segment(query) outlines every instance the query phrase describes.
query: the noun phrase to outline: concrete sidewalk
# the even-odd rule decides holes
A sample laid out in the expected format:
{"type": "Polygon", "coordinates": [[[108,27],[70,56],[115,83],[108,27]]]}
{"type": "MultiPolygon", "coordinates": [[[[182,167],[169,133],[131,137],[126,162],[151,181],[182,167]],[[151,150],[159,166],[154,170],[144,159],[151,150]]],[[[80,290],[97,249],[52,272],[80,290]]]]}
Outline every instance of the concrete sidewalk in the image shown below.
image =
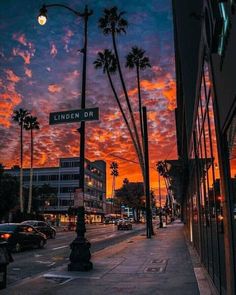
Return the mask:
{"type": "MultiPolygon", "coordinates": [[[[67,272],[67,265],[50,271],[33,278],[27,279],[16,285],[7,287],[7,289],[1,291],[1,295],[36,295],[40,294],[47,295],[62,295],[85,294],[92,295],[125,294],[146,295],[150,294],[161,295],[195,295],[200,294],[192,262],[184,236],[182,223],[176,221],[162,229],[159,229],[151,239],[147,239],[145,235],[141,235],[133,237],[126,241],[98,252],[92,256],[92,261],[94,265],[94,269],[89,272],[67,272]]],[[[205,285],[202,295],[212,294],[205,285]]]]}

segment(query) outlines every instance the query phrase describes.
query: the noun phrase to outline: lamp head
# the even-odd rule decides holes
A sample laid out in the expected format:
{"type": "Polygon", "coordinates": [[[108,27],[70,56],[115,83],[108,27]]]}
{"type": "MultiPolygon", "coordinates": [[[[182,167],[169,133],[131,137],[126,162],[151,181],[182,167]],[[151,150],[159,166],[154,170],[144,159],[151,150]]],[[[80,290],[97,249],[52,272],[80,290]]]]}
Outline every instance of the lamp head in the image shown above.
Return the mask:
{"type": "Polygon", "coordinates": [[[40,12],[38,18],[38,22],[40,25],[44,25],[46,23],[47,19],[47,10],[45,5],[44,4],[40,10],[40,12]]]}

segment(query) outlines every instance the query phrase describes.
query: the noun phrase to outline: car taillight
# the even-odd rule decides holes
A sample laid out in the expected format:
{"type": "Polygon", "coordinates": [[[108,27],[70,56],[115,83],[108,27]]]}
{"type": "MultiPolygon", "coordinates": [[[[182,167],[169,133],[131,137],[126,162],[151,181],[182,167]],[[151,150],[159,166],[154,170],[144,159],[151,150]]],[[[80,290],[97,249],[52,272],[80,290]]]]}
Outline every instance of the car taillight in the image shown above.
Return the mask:
{"type": "Polygon", "coordinates": [[[0,238],[5,239],[9,239],[11,236],[11,234],[5,233],[6,234],[2,234],[1,233],[0,238]]]}

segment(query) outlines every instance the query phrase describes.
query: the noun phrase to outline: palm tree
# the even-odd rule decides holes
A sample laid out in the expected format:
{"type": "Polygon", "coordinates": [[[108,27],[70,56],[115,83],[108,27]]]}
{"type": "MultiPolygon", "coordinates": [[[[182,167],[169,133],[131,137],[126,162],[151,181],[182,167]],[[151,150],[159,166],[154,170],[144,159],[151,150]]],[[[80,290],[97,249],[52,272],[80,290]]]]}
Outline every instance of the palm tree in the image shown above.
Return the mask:
{"type": "Polygon", "coordinates": [[[111,75],[115,73],[117,69],[117,64],[116,59],[114,55],[111,50],[106,49],[102,52],[97,53],[97,60],[94,61],[94,63],[95,69],[99,69],[102,68],[103,72],[107,74],[108,78],[110,84],[115,98],[123,118],[127,127],[133,144],[136,152],[139,159],[140,164],[140,166],[142,162],[140,152],[139,150],[132,131],[129,123],[123,109],[116,91],[112,80],[111,75]]]}
{"type": "Polygon", "coordinates": [[[126,57],[126,67],[130,68],[131,69],[136,68],[137,79],[138,89],[138,94],[139,110],[140,124],[142,139],[144,138],[143,130],[142,113],[142,101],[141,97],[140,78],[140,70],[143,70],[147,68],[147,67],[151,67],[150,63],[149,62],[149,58],[145,56],[144,57],[145,51],[142,49],[137,47],[137,46],[133,46],[131,50],[126,57]]]}
{"type": "Polygon", "coordinates": [[[115,178],[119,175],[118,170],[118,166],[117,162],[112,162],[110,166],[111,172],[112,177],[113,175],[112,186],[112,199],[114,198],[115,186],[115,178]]]}
{"type": "Polygon", "coordinates": [[[113,46],[117,63],[117,66],[119,74],[120,79],[124,93],[126,102],[127,104],[131,119],[135,134],[135,136],[137,144],[139,151],[141,163],[140,164],[142,171],[144,177],[144,163],[142,149],[140,143],[139,137],[136,124],[134,117],[132,108],[129,99],[122,72],[116,43],[116,36],[122,33],[126,33],[126,28],[128,25],[128,21],[123,18],[124,12],[119,12],[117,7],[115,6],[109,9],[104,9],[104,16],[99,19],[99,28],[103,30],[104,35],[110,35],[111,33],[113,46]]]}
{"type": "Polygon", "coordinates": [[[29,116],[25,118],[24,127],[28,132],[30,129],[31,137],[31,157],[30,172],[30,176],[29,193],[28,208],[27,213],[29,213],[31,212],[32,202],[32,190],[33,172],[33,143],[34,145],[33,138],[33,130],[39,130],[39,122],[37,121],[37,117],[29,116]]]}
{"type": "Polygon", "coordinates": [[[23,207],[24,209],[23,202],[23,129],[25,120],[28,115],[29,117],[29,112],[26,110],[21,108],[18,110],[14,110],[14,114],[12,118],[13,120],[19,124],[20,128],[20,210],[22,214],[23,212],[23,207]]]}

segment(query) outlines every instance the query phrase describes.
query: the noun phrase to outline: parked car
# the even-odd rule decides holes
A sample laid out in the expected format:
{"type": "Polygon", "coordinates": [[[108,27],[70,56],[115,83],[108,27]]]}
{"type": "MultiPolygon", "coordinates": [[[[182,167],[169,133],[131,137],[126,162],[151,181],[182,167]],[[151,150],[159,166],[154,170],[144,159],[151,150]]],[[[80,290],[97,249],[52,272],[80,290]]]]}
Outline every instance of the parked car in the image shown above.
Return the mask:
{"type": "Polygon", "coordinates": [[[26,224],[8,223],[3,223],[5,224],[0,224],[0,241],[7,241],[9,246],[10,251],[20,252],[22,250],[27,248],[31,248],[35,247],[39,248],[43,248],[47,241],[47,240],[46,236],[42,233],[40,232],[32,226],[26,224]]]}
{"type": "Polygon", "coordinates": [[[31,220],[27,220],[23,222],[20,224],[25,224],[33,226],[35,228],[42,233],[46,235],[47,238],[52,238],[53,240],[56,236],[56,229],[47,223],[43,221],[31,220]]]}
{"type": "Polygon", "coordinates": [[[117,229],[120,230],[132,230],[132,223],[128,220],[123,219],[125,220],[120,220],[117,225],[117,229]]]}

